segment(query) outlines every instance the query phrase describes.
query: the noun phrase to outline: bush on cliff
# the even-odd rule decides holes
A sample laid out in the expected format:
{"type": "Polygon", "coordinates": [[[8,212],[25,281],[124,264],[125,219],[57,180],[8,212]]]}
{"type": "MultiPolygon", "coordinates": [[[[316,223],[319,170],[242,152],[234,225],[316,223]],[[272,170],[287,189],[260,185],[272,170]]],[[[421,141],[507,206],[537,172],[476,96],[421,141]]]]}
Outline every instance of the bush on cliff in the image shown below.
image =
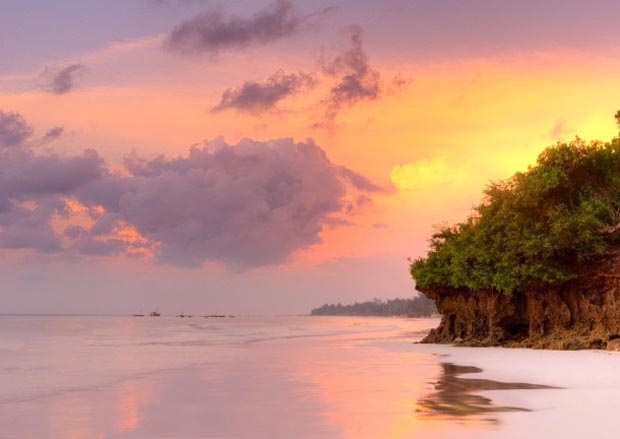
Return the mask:
{"type": "MultiPolygon", "coordinates": [[[[430,253],[426,257],[415,260],[411,266],[411,273],[420,289],[446,287],[496,291],[506,293],[525,290],[533,286],[540,286],[567,281],[577,276],[577,268],[620,247],[620,140],[615,138],[609,142],[596,141],[587,143],[577,138],[570,143],[559,143],[547,149],[539,156],[536,164],[504,181],[492,183],[485,189],[483,201],[465,222],[441,229],[432,236],[430,253]]],[[[615,116],[620,124],[620,111],[615,116]]]]}

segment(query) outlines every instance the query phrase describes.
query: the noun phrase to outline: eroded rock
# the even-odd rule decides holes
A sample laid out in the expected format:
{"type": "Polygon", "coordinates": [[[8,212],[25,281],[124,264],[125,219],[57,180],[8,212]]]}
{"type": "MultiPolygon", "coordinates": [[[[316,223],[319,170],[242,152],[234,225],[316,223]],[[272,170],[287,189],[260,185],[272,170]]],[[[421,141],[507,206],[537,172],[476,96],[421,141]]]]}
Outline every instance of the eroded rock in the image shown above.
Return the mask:
{"type": "Polygon", "coordinates": [[[439,327],[431,331],[423,342],[430,343],[451,343],[470,346],[501,346],[575,350],[580,349],[607,349],[620,350],[620,257],[615,255],[583,269],[576,280],[551,287],[534,287],[527,291],[508,295],[490,291],[478,291],[445,288],[422,291],[435,302],[442,317],[439,327]]]}

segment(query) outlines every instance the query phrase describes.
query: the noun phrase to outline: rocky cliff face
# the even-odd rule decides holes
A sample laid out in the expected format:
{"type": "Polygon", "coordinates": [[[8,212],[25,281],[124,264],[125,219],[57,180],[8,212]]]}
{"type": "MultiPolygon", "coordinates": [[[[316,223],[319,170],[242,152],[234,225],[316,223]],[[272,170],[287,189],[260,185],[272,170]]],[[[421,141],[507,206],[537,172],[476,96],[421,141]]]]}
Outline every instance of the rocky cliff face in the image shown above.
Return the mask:
{"type": "Polygon", "coordinates": [[[440,326],[429,333],[423,342],[430,343],[453,343],[470,346],[500,346],[558,349],[607,349],[620,350],[620,255],[615,255],[584,269],[576,280],[550,288],[533,288],[527,292],[505,295],[487,291],[478,291],[447,289],[428,290],[422,292],[435,301],[442,318],[440,326]]]}

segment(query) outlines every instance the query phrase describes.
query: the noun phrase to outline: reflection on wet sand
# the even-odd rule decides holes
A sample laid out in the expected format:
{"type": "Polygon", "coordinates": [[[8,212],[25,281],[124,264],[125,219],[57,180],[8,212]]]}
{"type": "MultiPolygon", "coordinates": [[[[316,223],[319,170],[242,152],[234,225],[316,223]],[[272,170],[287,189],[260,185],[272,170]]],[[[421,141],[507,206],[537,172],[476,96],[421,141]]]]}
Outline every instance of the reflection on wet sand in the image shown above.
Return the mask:
{"type": "MultiPolygon", "coordinates": [[[[419,400],[416,406],[416,410],[421,417],[437,418],[460,419],[467,417],[473,417],[477,419],[481,416],[493,413],[517,411],[531,411],[526,408],[494,405],[491,399],[475,393],[478,392],[492,390],[543,389],[552,389],[556,387],[525,383],[512,383],[500,382],[486,379],[464,378],[459,376],[463,374],[480,373],[482,369],[470,366],[461,366],[449,363],[442,363],[442,375],[435,385],[435,392],[419,400]]],[[[486,421],[496,423],[498,419],[491,417],[484,417],[486,421]]]]}

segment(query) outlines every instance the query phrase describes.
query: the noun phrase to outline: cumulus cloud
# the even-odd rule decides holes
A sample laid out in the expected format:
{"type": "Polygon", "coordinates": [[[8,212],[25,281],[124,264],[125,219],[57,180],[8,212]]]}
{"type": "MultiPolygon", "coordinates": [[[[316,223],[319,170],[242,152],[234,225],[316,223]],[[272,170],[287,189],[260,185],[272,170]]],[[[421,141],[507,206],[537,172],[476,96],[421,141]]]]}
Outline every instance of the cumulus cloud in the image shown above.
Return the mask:
{"type": "Polygon", "coordinates": [[[220,103],[211,110],[216,112],[228,109],[234,109],[256,114],[274,109],[278,103],[287,97],[295,94],[316,84],[315,79],[311,75],[303,73],[293,74],[286,74],[282,71],[278,71],[270,77],[264,82],[248,81],[238,88],[226,90],[223,94],[220,103]]]}
{"type": "MultiPolygon", "coordinates": [[[[333,218],[346,212],[347,186],[354,186],[363,192],[371,192],[377,189],[362,176],[331,163],[323,150],[312,142],[298,143],[285,139],[263,142],[247,139],[234,146],[219,139],[201,147],[193,148],[188,156],[171,159],[162,156],[149,160],[132,157],[126,163],[131,176],[126,178],[126,192],[116,192],[118,198],[83,197],[103,206],[108,212],[134,226],[141,235],[158,244],[157,257],[160,261],[181,265],[196,266],[206,261],[219,261],[237,269],[285,262],[293,253],[319,242],[322,229],[333,218]]],[[[119,184],[105,179],[97,183],[99,193],[107,193],[105,186],[119,184]]]]}
{"type": "Polygon", "coordinates": [[[0,151],[4,148],[17,147],[21,146],[33,133],[32,129],[22,116],[16,113],[6,113],[0,110],[0,151]]]}
{"type": "Polygon", "coordinates": [[[54,71],[46,70],[45,74],[49,77],[45,88],[48,92],[59,95],[68,93],[76,87],[79,76],[85,72],[86,68],[83,64],[76,63],[54,71]]]}
{"type": "Polygon", "coordinates": [[[338,170],[340,174],[354,186],[358,189],[362,191],[371,192],[376,192],[381,190],[379,186],[378,186],[362,175],[355,172],[341,165],[338,170]]]}
{"type": "Polygon", "coordinates": [[[338,82],[331,88],[329,97],[325,100],[326,108],[326,119],[331,120],[335,118],[342,107],[352,105],[362,100],[376,100],[381,95],[381,80],[380,73],[371,67],[368,57],[363,48],[363,31],[360,25],[355,25],[348,28],[350,47],[332,59],[322,60],[322,69],[325,74],[339,78],[338,82]]]}
{"type": "Polygon", "coordinates": [[[164,45],[166,49],[182,53],[216,53],[222,50],[246,47],[252,45],[270,43],[298,33],[305,19],[296,14],[291,0],[277,0],[268,7],[250,17],[227,17],[217,10],[213,10],[198,15],[176,26],[168,36],[164,45]]]}
{"type": "Polygon", "coordinates": [[[0,211],[0,248],[17,249],[22,249],[26,248],[33,249],[46,253],[57,252],[61,246],[61,242],[54,232],[50,221],[53,216],[63,212],[63,201],[56,197],[49,197],[32,206],[25,206],[18,203],[11,205],[5,205],[5,209],[0,211]]]}
{"type": "Polygon", "coordinates": [[[67,206],[63,197],[72,194],[82,186],[106,174],[104,163],[100,156],[93,150],[86,150],[82,154],[68,157],[55,154],[35,154],[28,143],[33,134],[33,128],[18,114],[0,112],[0,169],[0,248],[28,248],[46,252],[53,252],[61,250],[61,241],[52,227],[52,219],[57,216],[67,216],[67,206]]]}
{"type": "Polygon", "coordinates": [[[106,255],[129,252],[137,248],[147,249],[159,262],[187,266],[198,266],[207,261],[219,262],[236,269],[283,263],[295,253],[319,242],[324,227],[342,222],[370,202],[369,195],[380,189],[364,177],[347,168],[332,163],[321,148],[311,141],[296,143],[291,138],[262,142],[246,139],[235,145],[228,145],[222,138],[192,149],[188,155],[172,158],[163,155],[148,159],[134,155],[126,158],[124,174],[112,173],[95,150],[87,150],[78,155],[38,154],[17,141],[15,147],[0,149],[0,248],[27,248],[45,252],[76,252],[87,255],[106,255]],[[72,216],[75,202],[87,213],[87,218],[76,222],[72,216]],[[66,226],[60,231],[54,224],[54,218],[62,218],[66,226]]]}
{"type": "Polygon", "coordinates": [[[79,250],[81,254],[97,256],[106,256],[119,254],[127,250],[128,245],[126,241],[114,238],[102,240],[98,239],[94,239],[87,234],[84,238],[79,241],[79,250]]]}

